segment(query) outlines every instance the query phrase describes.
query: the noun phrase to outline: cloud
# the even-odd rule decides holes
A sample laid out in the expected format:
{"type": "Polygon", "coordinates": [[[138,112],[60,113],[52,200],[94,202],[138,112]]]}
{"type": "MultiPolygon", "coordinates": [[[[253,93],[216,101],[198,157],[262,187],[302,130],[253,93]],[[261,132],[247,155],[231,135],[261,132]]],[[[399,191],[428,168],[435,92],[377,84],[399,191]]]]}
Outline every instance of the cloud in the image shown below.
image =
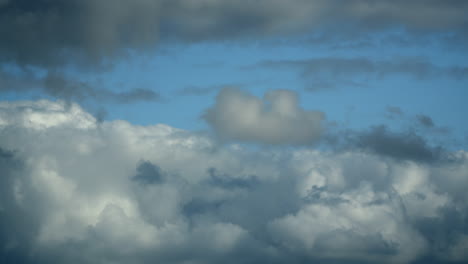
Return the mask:
{"type": "Polygon", "coordinates": [[[422,136],[419,135],[412,131],[406,132],[390,132],[386,126],[377,126],[365,132],[358,133],[355,139],[355,146],[377,154],[394,158],[401,160],[409,160],[427,162],[432,162],[441,159],[443,153],[441,147],[431,147],[422,136]]]}
{"type": "Polygon", "coordinates": [[[214,106],[206,110],[203,118],[215,131],[221,138],[229,140],[235,140],[264,143],[267,144],[308,144],[312,143],[318,139],[322,130],[321,122],[324,118],[324,113],[317,111],[310,111],[302,109],[299,105],[297,94],[292,91],[286,90],[275,90],[267,92],[262,100],[254,96],[236,89],[226,88],[221,91],[218,95],[214,106]]]}
{"type": "MultiPolygon", "coordinates": [[[[326,263],[434,263],[467,262],[466,243],[468,235],[465,225],[468,218],[466,200],[468,154],[464,151],[452,152],[450,160],[415,162],[412,156],[399,155],[399,160],[382,158],[381,154],[354,149],[340,152],[324,152],[307,148],[254,150],[235,145],[217,146],[211,138],[163,125],[136,126],[124,121],[98,122],[75,103],[43,101],[1,102],[0,108],[0,260],[4,262],[27,263],[73,262],[88,263],[188,263],[285,263],[321,262],[326,263]]],[[[393,140],[396,136],[382,128],[370,132],[371,137],[379,136],[393,140]]]]}
{"type": "Polygon", "coordinates": [[[330,31],[343,34],[347,32],[371,32],[377,29],[385,29],[401,27],[410,31],[437,32],[447,30],[466,37],[467,20],[465,15],[468,5],[462,1],[411,1],[376,1],[370,2],[356,1],[325,1],[321,0],[309,1],[294,0],[287,3],[278,0],[240,1],[199,0],[195,1],[179,0],[140,0],[134,1],[120,0],[112,3],[102,0],[95,1],[91,0],[54,1],[40,0],[32,2],[28,0],[2,1],[0,12],[0,33],[2,37],[0,44],[0,61],[12,61],[21,65],[30,65],[53,67],[69,63],[78,64],[86,62],[100,63],[106,58],[118,57],[130,50],[144,50],[153,49],[160,40],[176,40],[186,42],[243,38],[302,33],[315,30],[330,31]]]}
{"type": "MultiPolygon", "coordinates": [[[[349,36],[349,32],[364,39],[375,32],[402,28],[406,31],[426,34],[452,32],[452,39],[464,44],[468,35],[466,30],[467,20],[465,15],[468,5],[457,1],[413,1],[409,3],[405,1],[374,1],[370,3],[357,0],[343,2],[338,0],[328,1],[318,0],[310,1],[294,0],[287,3],[279,0],[243,1],[197,0],[193,1],[181,0],[118,0],[111,3],[104,0],[73,0],[64,2],[59,0],[17,0],[13,1],[2,1],[0,11],[0,66],[8,65],[17,67],[24,71],[44,71],[54,75],[62,69],[74,69],[78,72],[111,68],[113,63],[128,56],[155,50],[162,44],[186,43],[220,41],[224,43],[241,40],[264,39],[295,35],[315,35],[330,34],[334,36],[349,36]]],[[[149,100],[154,101],[159,97],[157,92],[141,88],[119,93],[96,88],[77,80],[68,80],[67,86],[58,88],[52,84],[45,87],[45,93],[63,99],[72,98],[76,100],[82,98],[126,103],[149,100]]],[[[0,91],[30,91],[42,87],[36,83],[42,78],[27,76],[31,72],[23,74],[22,79],[0,73],[0,91]]],[[[424,62],[406,62],[403,71],[417,72],[423,76],[431,76],[432,72],[426,72],[424,62]]],[[[327,79],[314,78],[310,89],[325,89],[337,86],[327,79]]],[[[466,79],[467,67],[452,67],[448,75],[466,79]]],[[[184,89],[181,93],[196,95],[209,93],[212,89],[194,88],[184,89]]],[[[337,78],[339,82],[352,86],[362,86],[362,82],[337,78]]],[[[366,71],[365,62],[351,66],[366,71]]],[[[404,66],[391,64],[384,67],[397,67],[404,66]]]]}
{"type": "Polygon", "coordinates": [[[31,71],[26,70],[19,73],[14,74],[10,72],[0,70],[0,92],[25,92],[37,90],[43,91],[48,95],[61,99],[78,102],[105,102],[125,104],[140,102],[155,102],[161,100],[161,95],[157,92],[149,89],[139,88],[130,89],[126,91],[118,92],[103,88],[100,88],[90,82],[83,81],[79,81],[64,74],[59,72],[49,72],[43,77],[38,76],[31,71]]]}
{"type": "Polygon", "coordinates": [[[458,79],[466,79],[468,76],[468,67],[464,66],[453,66],[445,67],[439,66],[423,58],[415,57],[408,57],[396,58],[388,60],[374,60],[363,57],[350,58],[332,57],[326,57],[322,58],[314,58],[299,60],[269,60],[261,62],[256,67],[279,68],[291,69],[298,72],[300,76],[310,82],[309,90],[314,90],[336,88],[340,86],[364,86],[369,80],[383,78],[394,75],[403,75],[418,79],[430,79],[437,75],[438,79],[442,76],[458,79]],[[366,81],[360,81],[362,77],[366,81]]]}
{"type": "Polygon", "coordinates": [[[24,65],[34,65],[47,67],[65,64],[89,61],[98,62],[107,57],[119,54],[126,48],[143,48],[152,46],[158,37],[157,30],[160,1],[127,1],[123,0],[110,4],[105,1],[36,1],[21,0],[4,3],[0,11],[2,41],[0,43],[0,57],[2,61],[11,61],[24,65]]]}
{"type": "Polygon", "coordinates": [[[160,95],[156,92],[151,90],[139,88],[121,92],[117,92],[105,89],[100,89],[93,86],[86,82],[81,82],[66,78],[64,75],[57,73],[50,73],[43,79],[45,92],[55,97],[68,100],[79,101],[85,101],[89,100],[100,101],[106,101],[118,103],[130,103],[142,101],[146,101],[148,102],[160,100],[160,95]]]}
{"type": "Polygon", "coordinates": [[[227,88],[232,88],[239,87],[242,85],[226,84],[224,85],[203,86],[195,86],[183,87],[185,88],[179,90],[177,94],[179,95],[190,96],[204,96],[211,93],[227,88]]]}
{"type": "Polygon", "coordinates": [[[394,106],[387,106],[386,109],[386,117],[390,119],[400,119],[404,116],[404,112],[403,111],[400,107],[394,106]]]}
{"type": "Polygon", "coordinates": [[[138,173],[132,179],[143,184],[152,184],[161,183],[163,180],[163,173],[159,167],[147,161],[145,161],[138,165],[137,170],[138,173]]]}
{"type": "Polygon", "coordinates": [[[417,115],[416,118],[419,123],[423,126],[427,128],[431,128],[435,126],[433,121],[431,117],[424,115],[417,115]]]}

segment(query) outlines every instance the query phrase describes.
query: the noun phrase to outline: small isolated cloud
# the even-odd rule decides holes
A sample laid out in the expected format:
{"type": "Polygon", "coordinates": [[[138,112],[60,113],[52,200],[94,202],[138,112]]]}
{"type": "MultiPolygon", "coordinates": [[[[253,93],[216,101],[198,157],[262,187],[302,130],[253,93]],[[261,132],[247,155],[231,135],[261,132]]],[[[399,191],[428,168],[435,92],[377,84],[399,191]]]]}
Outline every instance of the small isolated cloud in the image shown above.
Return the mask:
{"type": "Polygon", "coordinates": [[[322,122],[324,115],[322,112],[305,110],[300,107],[298,97],[295,92],[288,90],[273,90],[266,93],[262,99],[237,89],[226,88],[219,93],[216,99],[215,105],[204,113],[203,118],[214,130],[220,138],[230,140],[235,140],[268,144],[310,144],[316,141],[319,137],[322,131],[322,122]]]}
{"type": "Polygon", "coordinates": [[[423,126],[423,127],[430,128],[434,127],[435,125],[431,117],[430,117],[426,115],[417,115],[416,118],[419,124],[423,126]]]}
{"type": "Polygon", "coordinates": [[[399,107],[395,106],[388,106],[387,105],[385,114],[386,118],[391,119],[400,119],[404,117],[404,114],[403,110],[399,107]]]}

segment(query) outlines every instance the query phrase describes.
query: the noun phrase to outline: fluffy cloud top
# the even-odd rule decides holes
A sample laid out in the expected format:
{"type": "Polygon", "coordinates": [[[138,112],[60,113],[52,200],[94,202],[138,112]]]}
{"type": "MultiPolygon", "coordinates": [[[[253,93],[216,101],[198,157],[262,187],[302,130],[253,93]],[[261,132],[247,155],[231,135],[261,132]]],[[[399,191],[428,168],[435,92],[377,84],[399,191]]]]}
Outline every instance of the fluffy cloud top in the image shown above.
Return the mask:
{"type": "Polygon", "coordinates": [[[254,96],[236,89],[229,88],[225,88],[218,95],[214,106],[206,111],[203,117],[221,138],[272,144],[308,144],[312,143],[319,138],[322,129],[321,122],[324,118],[324,114],[317,111],[308,111],[301,108],[299,104],[297,95],[295,92],[287,90],[276,90],[267,92],[262,100],[254,96]]]}
{"type": "MultiPolygon", "coordinates": [[[[328,153],[312,150],[284,150],[254,151],[230,144],[220,148],[211,139],[164,125],[136,126],[123,121],[98,123],[77,105],[46,101],[2,103],[0,109],[0,262],[5,263],[227,263],[299,263],[319,261],[323,263],[454,263],[467,261],[468,235],[466,228],[468,213],[466,187],[468,183],[468,154],[464,151],[451,153],[453,159],[435,164],[391,159],[354,150],[338,153],[328,153]]],[[[285,115],[297,112],[293,94],[286,92],[269,94],[272,110],[285,115]]],[[[235,95],[235,99],[253,108],[261,106],[259,99],[234,91],[223,91],[235,95]]]]}

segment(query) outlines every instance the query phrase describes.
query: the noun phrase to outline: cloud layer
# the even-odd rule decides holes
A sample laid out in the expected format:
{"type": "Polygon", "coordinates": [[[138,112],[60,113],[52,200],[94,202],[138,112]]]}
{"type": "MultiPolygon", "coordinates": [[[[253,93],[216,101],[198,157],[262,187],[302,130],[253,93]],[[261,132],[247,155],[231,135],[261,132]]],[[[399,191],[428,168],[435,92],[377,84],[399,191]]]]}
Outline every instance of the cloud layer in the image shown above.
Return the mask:
{"type": "Polygon", "coordinates": [[[279,60],[275,61],[271,60],[263,61],[251,67],[255,68],[258,67],[282,69],[290,69],[298,72],[300,77],[305,79],[309,83],[308,90],[317,90],[335,88],[342,86],[363,86],[374,80],[380,80],[385,77],[390,76],[406,76],[421,80],[430,79],[434,80],[442,78],[449,78],[457,80],[465,80],[468,76],[468,68],[463,66],[457,66],[443,67],[435,64],[424,58],[418,57],[400,57],[384,60],[379,60],[363,57],[353,57],[349,58],[339,57],[321,57],[297,60],[279,60]]]}
{"type": "Polygon", "coordinates": [[[73,0],[69,1],[51,0],[16,0],[0,2],[0,61],[11,61],[24,65],[53,66],[68,63],[98,62],[105,58],[121,55],[130,49],[144,50],[153,48],[159,40],[200,41],[277,35],[309,32],[314,30],[344,34],[351,29],[354,34],[398,27],[411,31],[436,32],[447,30],[466,38],[466,28],[468,21],[465,14],[468,4],[463,1],[390,1],[327,1],[321,0],[307,1],[297,0],[285,2],[280,0],[242,1],[200,0],[193,1],[181,0],[121,0],[110,2],[102,0],[73,0]]]}
{"type": "MultiPolygon", "coordinates": [[[[435,163],[421,163],[402,157],[398,160],[354,149],[343,152],[324,152],[306,149],[255,151],[236,145],[218,146],[209,138],[164,125],[136,126],[124,121],[98,122],[77,105],[47,101],[0,103],[0,260],[5,263],[155,263],[311,263],[459,263],[468,261],[467,196],[465,188],[468,184],[468,153],[461,151],[450,153],[451,159],[435,163]]],[[[270,96],[272,110],[279,107],[281,113],[289,113],[293,96],[275,103],[277,92],[270,96]]],[[[237,100],[258,107],[259,99],[234,91],[223,91],[237,100]]],[[[280,99],[294,94],[282,91],[280,99]]]]}

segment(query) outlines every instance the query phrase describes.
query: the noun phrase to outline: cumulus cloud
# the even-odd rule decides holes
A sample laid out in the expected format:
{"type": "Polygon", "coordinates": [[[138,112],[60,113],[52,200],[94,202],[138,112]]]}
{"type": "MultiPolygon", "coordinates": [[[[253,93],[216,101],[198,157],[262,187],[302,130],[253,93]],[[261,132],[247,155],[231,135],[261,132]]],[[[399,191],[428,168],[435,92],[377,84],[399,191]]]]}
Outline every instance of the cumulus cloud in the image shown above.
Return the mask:
{"type": "Polygon", "coordinates": [[[78,105],[48,101],[0,103],[0,260],[5,263],[109,263],[225,263],[299,263],[319,261],[325,263],[447,263],[466,262],[467,215],[468,154],[464,151],[453,152],[451,161],[421,163],[402,157],[403,162],[355,149],[337,153],[306,149],[250,150],[237,145],[218,146],[210,138],[160,124],[151,126],[135,126],[124,121],[98,122],[78,105]]]}
{"type": "Polygon", "coordinates": [[[297,94],[295,92],[287,90],[275,90],[267,92],[262,100],[257,97],[237,89],[227,88],[218,93],[215,104],[212,108],[207,109],[203,117],[206,122],[210,125],[221,138],[231,140],[235,140],[273,144],[308,144],[312,143],[318,139],[322,130],[321,122],[324,118],[324,113],[317,111],[311,111],[305,110],[300,107],[297,94]]]}

